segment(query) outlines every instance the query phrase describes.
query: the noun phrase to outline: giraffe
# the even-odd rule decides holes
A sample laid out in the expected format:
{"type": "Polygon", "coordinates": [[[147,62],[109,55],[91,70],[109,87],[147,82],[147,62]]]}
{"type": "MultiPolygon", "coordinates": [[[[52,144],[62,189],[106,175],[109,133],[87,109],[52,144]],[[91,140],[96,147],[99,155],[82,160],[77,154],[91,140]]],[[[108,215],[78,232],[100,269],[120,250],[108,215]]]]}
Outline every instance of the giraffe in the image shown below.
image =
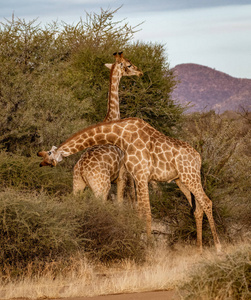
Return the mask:
{"type": "Polygon", "coordinates": [[[141,119],[135,118],[129,118],[125,119],[100,123],[86,128],[70,137],[57,148],[54,145],[51,150],[38,152],[38,156],[44,157],[40,165],[47,165],[56,166],[63,158],[89,147],[96,145],[110,144],[115,145],[121,149],[124,153],[124,162],[127,170],[135,180],[137,196],[137,208],[139,216],[145,221],[147,234],[150,238],[151,232],[151,212],[148,188],[148,182],[152,180],[169,182],[174,181],[185,195],[192,207],[194,201],[196,205],[194,212],[196,222],[197,234],[197,246],[200,252],[202,252],[202,220],[204,211],[208,219],[212,233],[217,252],[221,254],[221,245],[216,230],[212,212],[212,202],[205,193],[202,186],[200,173],[201,167],[201,158],[198,152],[187,143],[183,141],[166,136],[158,131],[141,119]]]}
{"type": "MultiPolygon", "coordinates": [[[[101,146],[96,146],[87,150],[81,157],[74,168],[73,183],[73,193],[75,194],[80,191],[84,190],[86,186],[89,186],[92,190],[97,198],[101,198],[104,202],[107,200],[109,191],[111,187],[111,182],[116,180],[117,186],[117,201],[121,203],[123,200],[123,196],[126,180],[130,187],[130,197],[133,204],[135,201],[134,183],[132,177],[127,173],[123,163],[124,153],[117,147],[113,145],[103,145],[101,146]]],[[[112,54],[115,56],[115,64],[105,64],[106,67],[110,69],[110,84],[109,88],[107,112],[104,122],[120,119],[119,98],[119,87],[120,79],[124,76],[140,76],[144,74],[141,71],[127,59],[123,56],[123,52],[116,53],[112,54]]]]}

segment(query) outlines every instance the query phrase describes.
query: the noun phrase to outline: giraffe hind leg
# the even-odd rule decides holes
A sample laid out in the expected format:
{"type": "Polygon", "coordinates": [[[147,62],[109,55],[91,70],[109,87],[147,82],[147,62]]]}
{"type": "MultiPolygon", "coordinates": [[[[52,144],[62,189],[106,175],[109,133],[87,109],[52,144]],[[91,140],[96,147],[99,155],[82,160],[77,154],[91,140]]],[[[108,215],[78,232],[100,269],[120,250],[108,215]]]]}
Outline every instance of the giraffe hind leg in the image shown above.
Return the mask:
{"type": "Polygon", "coordinates": [[[180,179],[176,179],[175,181],[178,186],[182,192],[183,192],[187,199],[191,207],[192,213],[194,214],[196,223],[197,235],[197,244],[198,250],[201,254],[202,250],[202,228],[203,212],[202,208],[200,206],[196,201],[194,194],[186,187],[184,183],[182,183],[180,179]]]}
{"type": "Polygon", "coordinates": [[[183,192],[191,206],[192,210],[192,213],[194,213],[196,209],[196,202],[194,194],[183,184],[179,178],[175,180],[176,183],[182,192],[183,192]]]}
{"type": "Polygon", "coordinates": [[[197,195],[196,195],[195,191],[194,193],[197,200],[202,209],[205,213],[209,222],[209,223],[213,237],[216,249],[218,254],[221,254],[221,245],[217,234],[214,220],[213,216],[212,207],[212,201],[208,198],[203,189],[200,183],[200,188],[197,195]]]}
{"type": "Polygon", "coordinates": [[[202,229],[203,217],[204,213],[203,210],[199,204],[200,203],[196,203],[196,200],[194,195],[191,191],[191,198],[192,206],[191,211],[194,215],[196,223],[197,239],[197,248],[199,253],[202,254],[202,229]]]}
{"type": "MultiPolygon", "coordinates": [[[[203,189],[201,184],[202,183],[197,181],[196,184],[194,184],[190,186],[188,182],[185,187],[192,193],[193,193],[196,199],[196,203],[197,207],[195,211],[195,215],[197,228],[197,237],[198,235],[202,236],[202,223],[203,213],[204,211],[206,215],[209,222],[209,223],[213,237],[216,249],[218,254],[221,254],[221,245],[217,234],[214,220],[212,210],[212,201],[208,198],[203,189]]],[[[202,245],[200,245],[200,241],[198,240],[197,239],[197,243],[199,243],[199,248],[202,248],[202,245]]]]}

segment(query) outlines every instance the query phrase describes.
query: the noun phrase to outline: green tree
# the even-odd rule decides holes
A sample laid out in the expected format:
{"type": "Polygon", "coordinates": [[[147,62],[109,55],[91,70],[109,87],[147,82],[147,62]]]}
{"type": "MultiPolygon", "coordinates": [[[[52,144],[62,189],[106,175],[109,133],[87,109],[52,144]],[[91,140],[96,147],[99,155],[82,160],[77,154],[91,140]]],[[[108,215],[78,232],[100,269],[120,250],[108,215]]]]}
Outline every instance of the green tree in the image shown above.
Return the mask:
{"type": "Polygon", "coordinates": [[[175,77],[168,64],[164,46],[160,44],[144,43],[137,42],[129,45],[125,48],[126,53],[130,54],[130,58],[137,66],[141,68],[144,74],[141,79],[135,78],[131,81],[128,77],[123,81],[121,95],[121,113],[122,117],[138,117],[143,119],[149,123],[155,128],[167,135],[174,135],[174,129],[181,124],[182,118],[183,108],[172,100],[171,93],[176,85],[175,77]]]}
{"type": "Polygon", "coordinates": [[[183,110],[170,99],[170,93],[175,85],[175,79],[169,68],[164,52],[164,46],[156,44],[132,43],[132,39],[137,27],[132,27],[123,21],[115,22],[113,17],[117,10],[101,10],[101,14],[87,14],[85,22],[81,19],[77,25],[59,24],[55,22],[44,27],[37,25],[35,20],[29,22],[16,18],[1,24],[0,31],[0,61],[1,65],[0,84],[0,142],[7,151],[16,152],[28,155],[36,149],[58,144],[73,133],[92,123],[101,122],[106,115],[109,80],[109,70],[103,65],[108,62],[113,62],[113,52],[121,51],[143,70],[144,76],[139,79],[124,78],[121,84],[121,107],[122,117],[136,116],[141,117],[166,134],[173,134],[173,128],[179,124],[183,110]]]}
{"type": "MultiPolygon", "coordinates": [[[[35,24],[35,20],[27,23],[23,20],[14,18],[1,26],[0,37],[1,48],[0,53],[1,72],[0,77],[0,133],[2,146],[9,151],[19,151],[28,153],[35,144],[40,143],[50,135],[49,143],[58,138],[63,133],[60,130],[66,119],[70,117],[67,108],[73,106],[77,112],[76,106],[70,91],[59,85],[59,80],[60,74],[67,56],[67,50],[64,45],[58,42],[57,29],[55,26],[42,29],[35,24]],[[49,130],[47,136],[43,133],[49,130]]],[[[76,114],[74,120],[80,115],[76,114]]]]}

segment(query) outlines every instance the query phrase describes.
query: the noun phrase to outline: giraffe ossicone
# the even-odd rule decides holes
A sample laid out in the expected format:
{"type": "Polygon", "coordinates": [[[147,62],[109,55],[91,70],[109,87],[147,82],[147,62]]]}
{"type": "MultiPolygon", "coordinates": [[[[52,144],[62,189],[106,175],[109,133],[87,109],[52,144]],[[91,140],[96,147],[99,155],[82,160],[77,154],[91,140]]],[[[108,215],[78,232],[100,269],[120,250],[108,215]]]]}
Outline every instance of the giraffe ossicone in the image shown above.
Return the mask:
{"type": "MultiPolygon", "coordinates": [[[[137,209],[140,217],[145,221],[147,234],[151,236],[151,212],[148,188],[148,182],[152,180],[169,182],[174,180],[186,197],[192,206],[192,195],[195,197],[196,207],[194,214],[195,215],[197,231],[197,245],[200,251],[202,251],[202,223],[204,211],[208,219],[217,251],[219,254],[221,251],[221,245],[216,230],[212,212],[212,201],[208,198],[203,189],[201,182],[201,159],[199,153],[187,143],[164,135],[142,120],[137,118],[129,118],[125,119],[100,123],[89,127],[79,132],[72,136],[59,146],[55,152],[63,157],[71,155],[77,152],[96,145],[110,144],[119,147],[124,153],[124,163],[128,172],[131,174],[135,181],[137,194],[137,209]]],[[[47,152],[47,156],[43,156],[43,164],[52,165],[55,157],[47,152]]]]}

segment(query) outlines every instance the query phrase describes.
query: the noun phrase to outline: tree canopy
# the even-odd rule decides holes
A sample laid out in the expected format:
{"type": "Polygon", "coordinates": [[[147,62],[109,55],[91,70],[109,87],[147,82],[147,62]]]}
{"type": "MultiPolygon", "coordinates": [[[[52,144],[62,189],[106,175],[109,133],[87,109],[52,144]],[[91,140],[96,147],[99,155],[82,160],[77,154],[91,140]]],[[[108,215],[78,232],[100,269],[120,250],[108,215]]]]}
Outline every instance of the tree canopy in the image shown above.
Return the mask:
{"type": "Polygon", "coordinates": [[[27,22],[13,16],[12,20],[8,20],[0,25],[0,63],[1,67],[0,78],[0,140],[2,147],[8,151],[27,154],[41,147],[59,143],[73,133],[91,124],[102,121],[106,115],[109,84],[109,71],[103,64],[108,63],[113,63],[113,53],[117,51],[123,51],[125,56],[141,69],[144,74],[142,78],[123,78],[120,85],[121,118],[136,116],[142,118],[164,133],[173,135],[174,130],[179,124],[183,110],[171,100],[170,94],[176,83],[174,76],[168,64],[164,46],[159,44],[133,42],[133,36],[139,27],[132,27],[123,21],[116,22],[112,19],[117,10],[101,10],[100,14],[86,14],[86,20],[81,19],[76,25],[54,22],[43,27],[34,20],[27,22]]]}

